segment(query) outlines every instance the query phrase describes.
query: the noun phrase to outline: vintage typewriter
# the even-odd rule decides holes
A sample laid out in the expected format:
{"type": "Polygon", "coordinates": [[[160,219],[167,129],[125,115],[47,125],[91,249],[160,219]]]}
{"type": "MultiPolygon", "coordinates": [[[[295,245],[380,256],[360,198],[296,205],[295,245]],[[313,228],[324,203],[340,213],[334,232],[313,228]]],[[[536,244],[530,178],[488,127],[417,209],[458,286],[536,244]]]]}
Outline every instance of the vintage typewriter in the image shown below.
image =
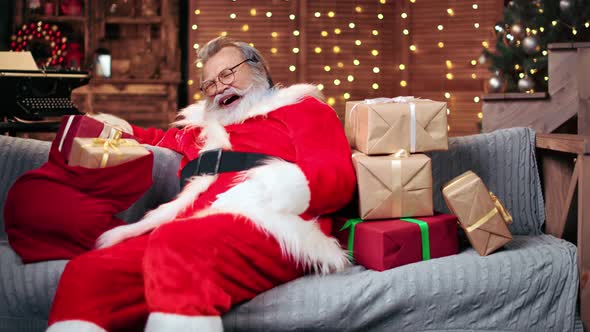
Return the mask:
{"type": "Polygon", "coordinates": [[[29,52],[0,52],[0,117],[2,121],[0,128],[3,132],[30,131],[51,131],[59,122],[59,116],[73,114],[81,114],[71,100],[71,90],[89,83],[90,75],[86,72],[67,70],[38,70],[29,52]]]}

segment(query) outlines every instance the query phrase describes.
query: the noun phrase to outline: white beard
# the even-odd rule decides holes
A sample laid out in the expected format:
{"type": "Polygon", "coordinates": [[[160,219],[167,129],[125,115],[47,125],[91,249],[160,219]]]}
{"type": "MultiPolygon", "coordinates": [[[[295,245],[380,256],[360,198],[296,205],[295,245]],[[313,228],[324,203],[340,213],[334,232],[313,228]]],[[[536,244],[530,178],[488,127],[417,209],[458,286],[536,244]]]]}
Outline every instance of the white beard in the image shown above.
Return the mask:
{"type": "Polygon", "coordinates": [[[268,94],[269,90],[267,86],[258,84],[253,84],[248,88],[243,90],[231,87],[224,92],[224,94],[216,96],[214,99],[207,99],[205,106],[206,117],[217,121],[223,126],[240,123],[246,119],[248,113],[255,104],[259,102],[268,94]],[[219,102],[223,97],[231,94],[242,96],[237,102],[238,104],[230,109],[223,109],[219,102]]]}

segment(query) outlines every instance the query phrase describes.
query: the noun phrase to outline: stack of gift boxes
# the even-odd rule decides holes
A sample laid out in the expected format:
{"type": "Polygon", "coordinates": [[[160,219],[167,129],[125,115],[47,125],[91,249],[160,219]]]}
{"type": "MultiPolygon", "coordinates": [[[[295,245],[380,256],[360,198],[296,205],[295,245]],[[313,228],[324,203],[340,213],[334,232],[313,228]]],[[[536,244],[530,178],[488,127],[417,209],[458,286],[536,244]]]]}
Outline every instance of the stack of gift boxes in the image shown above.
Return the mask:
{"type": "Polygon", "coordinates": [[[475,249],[482,255],[488,254],[505,244],[511,237],[505,222],[510,217],[498,200],[494,201],[479,178],[471,172],[457,178],[444,187],[443,193],[448,206],[454,215],[433,212],[432,166],[430,158],[422,152],[448,150],[447,121],[447,103],[408,97],[398,97],[346,102],[345,131],[353,152],[352,158],[357,175],[359,203],[359,218],[336,218],[334,233],[356,262],[368,268],[380,271],[415,262],[452,255],[458,253],[458,217],[475,249]],[[462,205],[466,197],[477,197],[477,207],[462,205]]]}

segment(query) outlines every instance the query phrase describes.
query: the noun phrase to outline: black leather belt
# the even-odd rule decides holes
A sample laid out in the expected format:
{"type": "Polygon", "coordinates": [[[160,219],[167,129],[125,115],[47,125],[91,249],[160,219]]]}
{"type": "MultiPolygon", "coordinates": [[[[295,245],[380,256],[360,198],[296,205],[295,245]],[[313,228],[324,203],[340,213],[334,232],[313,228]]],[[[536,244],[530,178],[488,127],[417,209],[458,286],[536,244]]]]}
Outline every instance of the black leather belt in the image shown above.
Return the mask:
{"type": "Polygon", "coordinates": [[[265,154],[257,153],[226,151],[219,149],[214,149],[202,152],[199,157],[189,162],[181,171],[180,184],[182,188],[185,185],[186,179],[193,176],[206,175],[214,175],[219,173],[243,171],[261,165],[263,161],[273,157],[265,154]]]}

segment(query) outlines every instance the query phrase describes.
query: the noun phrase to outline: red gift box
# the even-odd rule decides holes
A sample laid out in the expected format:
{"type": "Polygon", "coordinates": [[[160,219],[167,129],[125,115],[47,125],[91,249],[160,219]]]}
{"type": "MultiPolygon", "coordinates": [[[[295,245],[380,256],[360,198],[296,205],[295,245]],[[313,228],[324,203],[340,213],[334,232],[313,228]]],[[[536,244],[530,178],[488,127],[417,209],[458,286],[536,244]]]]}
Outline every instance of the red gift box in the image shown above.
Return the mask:
{"type": "MultiPolygon", "coordinates": [[[[84,138],[105,138],[109,137],[111,127],[103,123],[88,116],[78,115],[62,116],[62,121],[55,139],[58,144],[58,151],[60,151],[66,160],[68,160],[74,139],[75,137],[84,138]]],[[[133,136],[123,132],[121,138],[132,138],[133,136]]]]}
{"type": "Polygon", "coordinates": [[[352,227],[354,227],[353,250],[353,258],[359,264],[374,270],[381,271],[427,259],[437,258],[457,254],[458,250],[458,229],[456,216],[445,214],[437,214],[430,217],[392,219],[377,221],[363,221],[356,219],[359,223],[349,222],[350,226],[345,229],[341,230],[350,219],[342,217],[334,218],[334,235],[339,241],[343,247],[348,249],[349,237],[352,227]],[[429,253],[423,250],[423,237],[429,247],[429,253]],[[415,222],[405,220],[416,220],[423,223],[421,227],[415,222]]]}

